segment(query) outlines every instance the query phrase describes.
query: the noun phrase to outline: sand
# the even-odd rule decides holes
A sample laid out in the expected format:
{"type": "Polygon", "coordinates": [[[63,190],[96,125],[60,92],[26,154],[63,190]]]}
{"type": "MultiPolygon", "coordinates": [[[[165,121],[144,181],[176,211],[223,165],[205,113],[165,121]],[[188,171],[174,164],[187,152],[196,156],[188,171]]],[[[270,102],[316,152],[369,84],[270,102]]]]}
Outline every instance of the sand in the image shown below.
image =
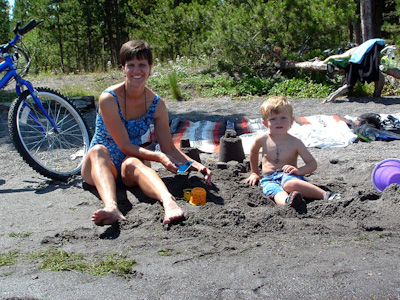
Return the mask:
{"type": "MultiPolygon", "coordinates": [[[[337,201],[308,201],[306,207],[296,210],[289,207],[279,207],[263,195],[259,186],[250,187],[242,182],[249,174],[249,162],[240,163],[230,162],[227,169],[217,169],[218,155],[201,153],[200,158],[213,172],[213,186],[207,187],[202,176],[195,172],[185,175],[174,175],[155,165],[157,170],[184,211],[186,219],[177,225],[162,225],[163,212],[160,204],[146,197],[137,189],[118,188],[119,206],[128,219],[115,226],[97,227],[90,220],[91,214],[102,206],[95,189],[82,189],[82,181],[79,176],[66,183],[51,181],[34,172],[22,160],[14,149],[6,130],[6,110],[2,108],[0,116],[0,155],[1,159],[0,178],[0,253],[17,250],[21,255],[51,249],[61,249],[70,253],[81,253],[92,259],[104,258],[107,254],[118,253],[137,262],[128,279],[114,274],[96,277],[86,273],[74,271],[53,272],[40,269],[40,264],[20,258],[14,266],[0,266],[0,299],[29,299],[400,299],[400,240],[399,231],[400,187],[395,184],[378,193],[371,183],[371,173],[376,164],[387,158],[398,158],[400,141],[356,142],[347,147],[324,149],[309,148],[318,162],[318,169],[306,179],[324,189],[341,193],[344,199],[337,201]],[[204,187],[207,191],[207,205],[194,207],[183,199],[183,188],[204,187]],[[12,233],[31,233],[25,237],[13,237],[12,233]]],[[[226,98],[216,99],[199,99],[183,102],[167,102],[171,117],[194,121],[206,119],[211,121],[238,120],[245,116],[252,118],[259,117],[259,106],[263,99],[236,101],[226,98]]],[[[365,112],[380,113],[400,113],[400,98],[345,98],[323,105],[316,99],[292,99],[296,116],[309,116],[319,114],[357,117],[365,112]]],[[[93,127],[94,110],[84,114],[93,127]]]]}

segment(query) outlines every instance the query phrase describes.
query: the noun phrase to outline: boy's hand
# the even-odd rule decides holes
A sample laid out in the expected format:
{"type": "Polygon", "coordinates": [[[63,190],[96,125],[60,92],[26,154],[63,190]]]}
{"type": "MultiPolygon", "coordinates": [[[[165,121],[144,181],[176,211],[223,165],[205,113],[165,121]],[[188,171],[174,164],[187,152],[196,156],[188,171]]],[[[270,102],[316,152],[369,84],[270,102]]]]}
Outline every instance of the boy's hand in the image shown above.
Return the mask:
{"type": "Polygon", "coordinates": [[[245,182],[250,185],[253,186],[257,184],[259,182],[260,178],[258,174],[254,173],[252,173],[246,180],[245,182]]]}
{"type": "Polygon", "coordinates": [[[198,171],[202,173],[203,174],[208,185],[210,186],[211,184],[212,171],[203,165],[199,163],[197,163],[196,166],[198,171]]]}
{"type": "Polygon", "coordinates": [[[286,173],[297,175],[299,175],[298,172],[299,171],[297,167],[290,165],[284,165],[282,168],[282,170],[286,173]]]}

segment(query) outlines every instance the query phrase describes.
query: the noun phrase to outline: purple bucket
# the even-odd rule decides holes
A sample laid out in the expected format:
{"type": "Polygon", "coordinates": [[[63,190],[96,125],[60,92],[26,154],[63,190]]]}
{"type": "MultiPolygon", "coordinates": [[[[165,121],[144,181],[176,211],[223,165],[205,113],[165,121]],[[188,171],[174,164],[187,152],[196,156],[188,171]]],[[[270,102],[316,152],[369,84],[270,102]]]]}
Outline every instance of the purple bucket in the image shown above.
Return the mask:
{"type": "Polygon", "coordinates": [[[375,188],[379,192],[381,192],[392,183],[400,184],[400,160],[396,159],[386,159],[376,165],[372,173],[372,182],[375,188]]]}

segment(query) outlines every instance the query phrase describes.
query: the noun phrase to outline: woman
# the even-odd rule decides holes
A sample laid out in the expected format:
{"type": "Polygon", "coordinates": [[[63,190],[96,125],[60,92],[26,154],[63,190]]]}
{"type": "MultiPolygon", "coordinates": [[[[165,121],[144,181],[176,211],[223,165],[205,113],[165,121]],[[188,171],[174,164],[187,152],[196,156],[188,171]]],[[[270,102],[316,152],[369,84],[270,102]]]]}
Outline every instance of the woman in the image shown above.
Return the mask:
{"type": "MultiPolygon", "coordinates": [[[[95,186],[104,204],[104,208],[93,213],[92,220],[97,225],[111,224],[125,218],[117,207],[116,190],[116,180],[120,178],[126,187],[139,186],[146,195],[161,202],[165,210],[164,223],[166,224],[177,221],[183,218],[183,212],[161,179],[151,167],[151,161],[158,162],[171,172],[176,173],[179,165],[191,159],[174,146],[169,128],[168,112],[164,102],[146,86],[147,80],[151,72],[153,60],[151,50],[147,42],[137,41],[130,41],[121,46],[120,55],[122,69],[126,76],[124,82],[112,86],[102,93],[99,100],[96,122],[96,130],[88,153],[85,158],[81,172],[84,181],[88,184],[95,186]],[[154,124],[154,129],[157,140],[161,148],[161,152],[155,152],[142,147],[142,135],[146,133],[152,121],[154,124]]],[[[210,185],[212,172],[201,164],[195,161],[191,168],[201,172],[205,175],[206,182],[210,185]]]]}

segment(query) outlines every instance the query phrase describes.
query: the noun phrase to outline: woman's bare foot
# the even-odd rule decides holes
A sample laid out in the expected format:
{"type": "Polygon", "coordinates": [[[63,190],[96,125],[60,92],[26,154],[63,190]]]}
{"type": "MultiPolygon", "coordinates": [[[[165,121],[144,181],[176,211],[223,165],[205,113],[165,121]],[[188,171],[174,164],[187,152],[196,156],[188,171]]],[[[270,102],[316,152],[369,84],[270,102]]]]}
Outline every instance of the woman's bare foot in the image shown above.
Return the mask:
{"type": "Polygon", "coordinates": [[[95,224],[99,226],[110,225],[118,221],[119,220],[124,220],[126,219],[118,209],[119,208],[106,208],[96,211],[92,216],[92,220],[95,224]]]}
{"type": "Polygon", "coordinates": [[[164,209],[165,213],[164,218],[164,224],[169,224],[173,222],[179,221],[184,218],[184,215],[182,210],[177,204],[174,200],[175,199],[171,196],[162,202],[164,209]]]}

